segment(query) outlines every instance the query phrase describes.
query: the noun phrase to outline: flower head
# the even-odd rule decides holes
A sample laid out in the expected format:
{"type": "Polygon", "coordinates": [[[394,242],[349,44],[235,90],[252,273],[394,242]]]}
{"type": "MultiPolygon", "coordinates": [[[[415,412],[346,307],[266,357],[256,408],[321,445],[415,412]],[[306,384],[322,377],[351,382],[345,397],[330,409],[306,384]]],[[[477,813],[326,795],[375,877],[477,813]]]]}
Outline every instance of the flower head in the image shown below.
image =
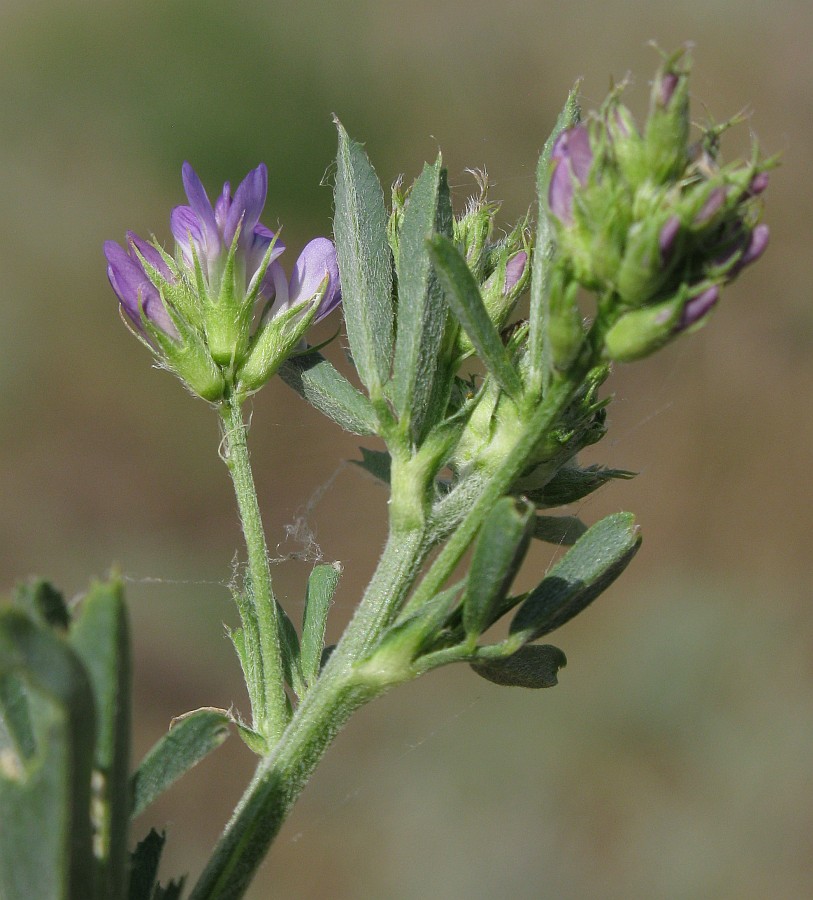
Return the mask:
{"type": "Polygon", "coordinates": [[[263,163],[248,173],[233,194],[227,181],[213,205],[201,181],[189,163],[184,163],[181,175],[189,204],[173,208],[169,222],[177,246],[174,257],[128,231],[125,247],[108,240],[104,247],[110,281],[124,312],[146,344],[196,392],[207,399],[219,399],[228,383],[242,390],[240,374],[252,357],[252,391],[269,378],[299,341],[307,327],[336,308],[341,298],[335,247],[327,238],[316,238],[308,244],[296,262],[289,282],[278,259],[286,249],[276,234],[259,221],[267,194],[267,169],[263,163]],[[262,346],[262,367],[258,370],[257,347],[262,346]],[[263,310],[252,334],[257,306],[263,310]]]}

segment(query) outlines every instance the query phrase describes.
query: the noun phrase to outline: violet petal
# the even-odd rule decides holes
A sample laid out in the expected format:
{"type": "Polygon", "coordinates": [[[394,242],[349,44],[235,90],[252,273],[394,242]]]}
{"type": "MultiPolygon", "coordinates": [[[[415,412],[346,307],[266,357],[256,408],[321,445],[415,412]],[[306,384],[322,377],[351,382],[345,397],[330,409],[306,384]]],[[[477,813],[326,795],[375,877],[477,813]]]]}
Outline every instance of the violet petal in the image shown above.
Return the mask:
{"type": "Polygon", "coordinates": [[[205,247],[208,254],[216,255],[220,248],[219,232],[213,208],[204,187],[197,174],[188,162],[184,162],[182,169],[182,178],[185,190],[192,210],[199,219],[202,232],[205,237],[205,247]]]}
{"type": "Polygon", "coordinates": [[[341,293],[335,245],[328,238],[318,237],[309,242],[303,250],[296,262],[289,285],[289,307],[316,295],[326,275],[328,276],[328,283],[320,304],[315,321],[322,319],[337,307],[341,299],[341,293]]]}

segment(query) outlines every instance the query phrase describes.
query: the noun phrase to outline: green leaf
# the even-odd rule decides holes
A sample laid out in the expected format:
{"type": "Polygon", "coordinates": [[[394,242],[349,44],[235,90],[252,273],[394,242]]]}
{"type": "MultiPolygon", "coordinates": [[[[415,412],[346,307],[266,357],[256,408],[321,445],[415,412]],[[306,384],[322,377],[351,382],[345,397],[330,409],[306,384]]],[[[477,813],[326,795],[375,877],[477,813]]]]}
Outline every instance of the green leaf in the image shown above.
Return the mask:
{"type": "Polygon", "coordinates": [[[95,755],[95,779],[98,786],[94,793],[93,816],[96,833],[94,847],[99,864],[97,888],[101,896],[115,898],[124,896],[127,874],[129,818],[130,685],[131,677],[129,630],[121,582],[113,582],[94,585],[82,602],[80,612],[70,628],[69,642],[83,663],[90,677],[95,699],[97,737],[95,755]]]}
{"type": "Polygon", "coordinates": [[[33,757],[24,760],[7,747],[0,758],[0,808],[3,812],[3,824],[0,828],[0,895],[5,900],[29,900],[33,897],[64,898],[93,898],[95,869],[90,818],[91,783],[95,738],[94,700],[89,677],[75,652],[48,627],[39,627],[20,610],[7,609],[0,613],[0,678],[14,674],[30,688],[35,712],[34,731],[36,751],[33,757]]]}
{"type": "Polygon", "coordinates": [[[166,839],[165,833],[152,829],[130,855],[130,879],[127,900],[179,900],[185,879],[173,880],[165,887],[157,883],[157,877],[159,865],[166,839]]]}
{"type": "Polygon", "coordinates": [[[159,739],[144,758],[131,780],[131,793],[132,799],[131,816],[135,817],[145,810],[157,797],[165,791],[179,778],[225,741],[229,735],[231,720],[228,714],[222,710],[212,709],[200,709],[176,719],[167,733],[159,739]]]}
{"type": "Polygon", "coordinates": [[[613,479],[629,479],[634,477],[635,473],[624,470],[606,468],[596,465],[585,468],[574,466],[565,466],[559,469],[552,479],[540,489],[525,492],[527,496],[539,507],[553,508],[575,502],[588,495],[613,479]]]}
{"type": "Polygon", "coordinates": [[[467,637],[476,639],[488,625],[493,611],[505,596],[525,556],[530,542],[534,518],[534,508],[532,504],[509,497],[502,497],[491,511],[482,526],[474,550],[462,602],[462,621],[467,637]]]}
{"type": "Polygon", "coordinates": [[[429,242],[429,249],[448,303],[487,368],[504,390],[513,397],[518,397],[522,390],[521,381],[498,332],[488,314],[475,279],[462,255],[453,242],[444,235],[437,234],[429,242]]]}
{"type": "Polygon", "coordinates": [[[427,240],[437,233],[451,237],[453,219],[446,172],[439,157],[434,166],[426,165],[410,192],[399,233],[397,330],[393,371],[393,400],[399,418],[410,421],[413,440],[420,443],[436,380],[441,375],[438,360],[448,316],[448,309],[429,254],[427,240]]]}
{"type": "Polygon", "coordinates": [[[536,689],[552,687],[558,683],[557,672],[568,663],[565,654],[557,647],[550,645],[526,645],[510,656],[470,664],[474,672],[490,682],[504,686],[515,686],[536,689]]]}
{"type": "Polygon", "coordinates": [[[361,447],[362,460],[352,460],[353,463],[366,471],[383,483],[389,485],[391,477],[391,457],[388,451],[379,451],[361,447]]]}
{"type": "Polygon", "coordinates": [[[544,580],[527,597],[511,623],[509,634],[519,636],[524,643],[529,643],[559,627],[581,611],[607,588],[624,570],[638,550],[641,540],[633,515],[629,513],[616,513],[605,518],[590,528],[552,569],[544,580]]]}
{"type": "Polygon", "coordinates": [[[350,348],[361,380],[374,400],[382,396],[383,385],[389,381],[393,347],[392,258],[387,238],[387,218],[381,186],[361,145],[350,139],[339,121],[335,119],[339,140],[336,177],[334,230],[342,288],[344,316],[350,348]]]}
{"type": "Polygon", "coordinates": [[[295,628],[287,613],[280,604],[276,601],[277,616],[280,638],[280,646],[285,680],[298,696],[302,696],[306,690],[302,677],[300,665],[300,653],[299,638],[295,628]]]}
{"type": "Polygon", "coordinates": [[[578,517],[568,516],[537,516],[534,525],[533,534],[534,538],[551,544],[570,546],[587,531],[587,527],[578,517]]]}
{"type": "Polygon", "coordinates": [[[550,220],[547,197],[551,173],[551,161],[553,146],[560,133],[580,121],[580,108],[578,102],[579,82],[570,92],[553,130],[546,142],[537,164],[536,179],[538,206],[536,239],[532,265],[530,301],[528,356],[530,365],[530,381],[533,392],[540,392],[552,368],[551,348],[548,341],[550,312],[549,305],[550,276],[556,249],[553,225],[550,220]]]}
{"type": "Polygon", "coordinates": [[[135,849],[130,855],[130,877],[128,895],[128,900],[153,900],[161,857],[166,839],[165,833],[151,829],[148,835],[138,843],[135,849]]]}
{"type": "Polygon", "coordinates": [[[30,760],[36,752],[36,744],[28,695],[24,683],[17,675],[10,673],[0,676],[0,755],[8,749],[15,754],[25,760],[30,760]]]}
{"type": "Polygon", "coordinates": [[[67,630],[70,620],[70,615],[61,593],[47,581],[42,579],[37,579],[16,587],[12,599],[14,605],[28,614],[35,622],[53,627],[59,630],[67,630]]]}
{"type": "Polygon", "coordinates": [[[314,351],[286,360],[279,369],[279,374],[285,383],[295,390],[315,408],[330,418],[346,431],[359,435],[377,434],[377,425],[374,410],[368,399],[361,393],[320,354],[314,351]]]}
{"type": "Polygon", "coordinates": [[[307,687],[311,687],[319,675],[329,609],[341,574],[341,567],[339,563],[316,565],[309,576],[303,615],[300,661],[303,680],[307,687]]]}

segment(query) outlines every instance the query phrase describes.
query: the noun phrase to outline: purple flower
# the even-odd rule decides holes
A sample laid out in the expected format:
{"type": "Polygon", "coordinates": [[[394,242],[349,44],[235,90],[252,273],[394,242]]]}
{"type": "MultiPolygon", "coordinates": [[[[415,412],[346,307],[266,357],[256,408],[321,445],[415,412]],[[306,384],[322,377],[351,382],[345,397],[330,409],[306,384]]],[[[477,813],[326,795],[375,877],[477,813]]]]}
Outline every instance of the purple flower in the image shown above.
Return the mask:
{"type": "Polygon", "coordinates": [[[278,263],[271,263],[270,272],[273,279],[276,298],[271,311],[271,316],[297,305],[314,297],[318,292],[326,276],[328,281],[313,322],[320,321],[336,308],[342,300],[336,251],[334,244],[326,238],[320,237],[310,241],[303,250],[295,264],[290,281],[286,282],[282,266],[278,263]]]}
{"type": "MultiPolygon", "coordinates": [[[[226,182],[213,207],[204,187],[191,165],[186,161],[182,168],[182,177],[189,204],[175,207],[171,214],[170,222],[171,230],[187,266],[193,269],[195,255],[208,279],[210,290],[218,290],[227,254],[234,242],[239,228],[236,246],[236,261],[244,267],[244,279],[249,285],[260,268],[268,249],[275,237],[274,233],[259,222],[267,195],[267,167],[262,163],[248,174],[231,197],[230,183],[226,182]]],[[[274,282],[269,266],[263,277],[258,296],[269,299],[273,296],[274,282]]],[[[270,257],[271,263],[283,253],[285,246],[277,239],[270,257]]]]}
{"type": "Polygon", "coordinates": [[[503,290],[504,295],[508,295],[516,286],[524,274],[527,263],[527,252],[521,251],[515,255],[506,263],[505,276],[505,280],[503,290]]]}
{"type": "Polygon", "coordinates": [[[577,125],[560,133],[555,142],[552,153],[553,170],[549,186],[548,197],[549,208],[556,217],[565,224],[571,224],[573,220],[574,181],[583,187],[586,183],[593,160],[593,156],[587,126],[577,125]]]}
{"type": "Polygon", "coordinates": [[[681,229],[681,223],[680,218],[676,215],[672,215],[666,222],[661,229],[659,236],[659,249],[662,266],[667,266],[671,261],[675,249],[676,241],[681,229]]]}
{"type": "Polygon", "coordinates": [[[688,301],[683,308],[680,318],[675,330],[682,331],[695,324],[707,315],[711,309],[715,306],[719,299],[720,294],[719,287],[715,285],[705,290],[700,294],[688,301]]]}
{"type": "Polygon", "coordinates": [[[156,249],[132,232],[127,232],[127,250],[123,249],[118,243],[109,240],[104,243],[104,252],[108,262],[108,277],[125,313],[142,335],[147,336],[142,319],[142,311],[145,318],[172,338],[178,338],[178,332],[164,305],[159,292],[151,280],[139,256],[168,280],[172,280],[172,276],[166,263],[156,249]]]}

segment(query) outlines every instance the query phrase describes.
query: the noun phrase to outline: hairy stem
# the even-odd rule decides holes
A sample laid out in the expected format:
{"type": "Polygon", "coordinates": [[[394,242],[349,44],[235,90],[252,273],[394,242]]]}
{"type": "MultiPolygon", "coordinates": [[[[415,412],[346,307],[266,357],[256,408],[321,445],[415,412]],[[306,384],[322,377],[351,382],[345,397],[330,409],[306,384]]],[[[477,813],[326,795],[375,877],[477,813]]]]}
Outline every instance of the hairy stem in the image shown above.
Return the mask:
{"type": "Polygon", "coordinates": [[[230,396],[220,407],[224,432],[223,457],[232,478],[246,545],[250,578],[250,598],[253,602],[254,623],[246,623],[247,638],[255,624],[258,637],[260,688],[249,686],[253,704],[260,703],[260,709],[253,709],[255,721],[260,731],[273,742],[281,736],[289,717],[284,687],[284,677],[280,645],[277,606],[273,592],[267,548],[247,446],[247,427],[244,422],[239,401],[230,396]]]}

